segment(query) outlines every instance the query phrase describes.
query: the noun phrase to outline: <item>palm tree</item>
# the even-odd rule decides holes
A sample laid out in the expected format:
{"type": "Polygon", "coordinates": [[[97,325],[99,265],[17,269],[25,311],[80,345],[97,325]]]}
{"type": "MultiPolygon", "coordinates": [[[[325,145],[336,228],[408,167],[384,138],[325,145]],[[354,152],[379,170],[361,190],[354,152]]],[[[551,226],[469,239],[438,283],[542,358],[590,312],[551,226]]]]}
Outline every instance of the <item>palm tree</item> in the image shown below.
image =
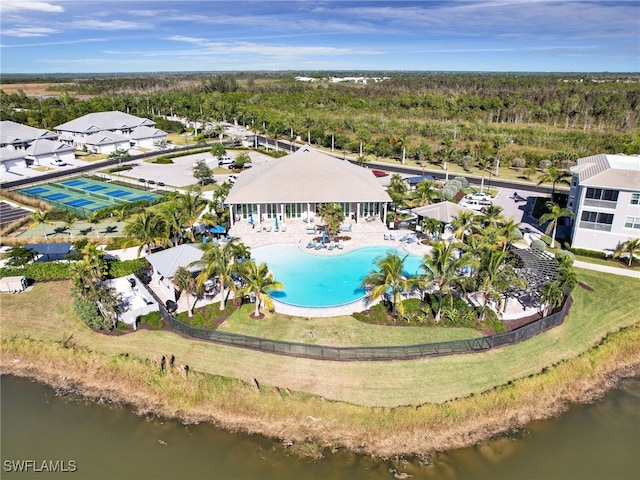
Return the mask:
{"type": "Polygon", "coordinates": [[[390,183],[388,188],[388,192],[393,202],[394,208],[394,212],[397,212],[397,208],[404,205],[404,197],[407,191],[407,186],[403,178],[398,174],[393,174],[390,179],[390,183]]]}
{"type": "Polygon", "coordinates": [[[176,239],[175,244],[179,244],[182,232],[182,225],[183,213],[181,207],[176,201],[172,201],[159,206],[157,210],[159,214],[164,220],[167,230],[167,236],[171,239],[176,239]]]}
{"type": "Polygon", "coordinates": [[[318,213],[325,225],[325,229],[329,237],[331,242],[340,230],[341,225],[345,218],[345,216],[341,206],[336,203],[326,203],[318,205],[318,213]]]}
{"type": "Polygon", "coordinates": [[[47,235],[45,226],[50,223],[48,220],[48,212],[39,210],[31,214],[29,218],[32,223],[31,228],[38,226],[42,226],[43,234],[46,239],[47,235]]]}
{"type": "Polygon", "coordinates": [[[543,315],[546,315],[548,309],[552,309],[560,305],[564,297],[562,290],[558,282],[547,282],[540,288],[540,292],[541,300],[543,307],[543,315]]]}
{"type": "Polygon", "coordinates": [[[480,220],[485,227],[488,226],[496,227],[499,222],[501,222],[504,218],[501,212],[502,212],[503,208],[497,205],[492,205],[488,206],[484,206],[481,210],[480,220]]]}
{"type": "Polygon", "coordinates": [[[573,175],[569,171],[558,168],[552,165],[539,177],[538,186],[542,185],[544,183],[552,183],[552,198],[554,198],[556,185],[560,183],[563,184],[570,185],[570,181],[569,178],[573,175]]]}
{"type": "Polygon", "coordinates": [[[377,269],[370,272],[365,276],[362,282],[362,286],[370,288],[367,297],[369,304],[384,295],[391,290],[392,304],[392,311],[391,313],[394,318],[399,314],[404,314],[404,306],[402,300],[402,294],[410,289],[414,282],[406,277],[404,271],[404,263],[408,255],[401,257],[394,252],[390,252],[374,261],[377,269]]]}
{"type": "Polygon", "coordinates": [[[557,227],[559,219],[564,217],[573,218],[574,214],[570,209],[562,208],[554,202],[548,201],[546,205],[549,211],[541,216],[538,221],[539,225],[549,222],[545,232],[546,234],[551,236],[551,242],[550,247],[555,248],[555,240],[557,227]]]}
{"type": "Polygon", "coordinates": [[[635,239],[630,239],[618,246],[617,250],[614,254],[614,258],[619,258],[623,254],[628,254],[629,256],[628,266],[631,267],[634,256],[640,256],[640,237],[635,239]]]}
{"type": "Polygon", "coordinates": [[[474,211],[468,210],[470,211],[461,211],[454,217],[450,223],[454,229],[454,236],[464,242],[465,238],[468,234],[473,232],[477,224],[476,219],[477,215],[474,211]]]}
{"type": "Polygon", "coordinates": [[[144,247],[149,254],[151,251],[151,246],[160,243],[168,241],[167,231],[165,222],[163,218],[154,212],[147,210],[133,217],[133,219],[125,225],[123,232],[124,236],[128,239],[128,243],[140,243],[137,254],[138,258],[144,247]]]}
{"type": "Polygon", "coordinates": [[[185,292],[187,296],[188,317],[192,317],[193,313],[193,307],[191,304],[191,292],[195,291],[197,287],[195,278],[193,276],[185,267],[182,266],[177,268],[172,279],[173,283],[176,287],[181,293],[185,292]]]}
{"type": "Polygon", "coordinates": [[[64,228],[69,231],[70,238],[71,237],[73,236],[72,228],[74,224],[77,220],[77,217],[71,212],[66,212],[64,216],[64,228]]]}
{"type": "Polygon", "coordinates": [[[419,206],[428,205],[432,203],[438,197],[439,193],[438,191],[433,189],[434,182],[425,180],[418,183],[416,186],[415,196],[412,202],[413,206],[419,206]]]}
{"type": "Polygon", "coordinates": [[[206,205],[206,201],[202,198],[200,189],[193,188],[181,195],[179,195],[177,199],[179,207],[182,213],[184,221],[188,223],[190,229],[189,231],[189,235],[193,241],[193,226],[202,211],[206,205]]]}
{"type": "Polygon", "coordinates": [[[266,263],[258,264],[251,260],[248,260],[240,264],[239,274],[245,283],[244,290],[254,294],[255,298],[255,306],[254,317],[259,317],[260,313],[260,306],[264,305],[267,310],[272,311],[274,310],[273,300],[269,293],[275,290],[280,290],[284,289],[284,284],[276,280],[271,272],[269,271],[266,263]]]}
{"type": "Polygon", "coordinates": [[[511,218],[501,220],[497,226],[498,240],[502,245],[502,250],[505,251],[509,248],[513,241],[518,240],[522,238],[522,234],[519,229],[518,224],[511,218]]]}
{"type": "Polygon", "coordinates": [[[88,221],[92,224],[92,229],[96,237],[98,236],[98,233],[95,227],[101,220],[101,217],[99,211],[91,211],[87,217],[88,221]]]}
{"type": "Polygon", "coordinates": [[[484,320],[489,300],[493,300],[496,304],[498,313],[502,307],[503,303],[502,295],[510,286],[517,285],[524,287],[524,281],[519,278],[511,265],[505,262],[506,256],[506,252],[498,250],[492,250],[482,259],[479,271],[478,286],[477,291],[483,295],[483,306],[481,312],[480,321],[484,320]]]}
{"type": "Polygon", "coordinates": [[[447,244],[441,240],[433,244],[433,250],[431,255],[425,255],[421,264],[421,268],[425,273],[419,276],[419,281],[423,290],[432,286],[436,287],[438,291],[438,309],[435,316],[435,321],[439,323],[441,314],[443,299],[446,294],[450,294],[456,285],[460,285],[466,278],[461,273],[466,266],[474,264],[474,262],[469,255],[465,254],[457,258],[454,255],[455,244],[447,244]]]}
{"type": "Polygon", "coordinates": [[[220,310],[225,310],[226,290],[226,286],[228,285],[235,290],[235,284],[232,277],[238,272],[239,268],[235,260],[239,242],[237,238],[233,238],[220,246],[213,242],[199,245],[204,252],[200,260],[193,263],[193,265],[197,265],[204,266],[197,278],[198,285],[202,285],[210,278],[217,276],[220,287],[220,310]]]}

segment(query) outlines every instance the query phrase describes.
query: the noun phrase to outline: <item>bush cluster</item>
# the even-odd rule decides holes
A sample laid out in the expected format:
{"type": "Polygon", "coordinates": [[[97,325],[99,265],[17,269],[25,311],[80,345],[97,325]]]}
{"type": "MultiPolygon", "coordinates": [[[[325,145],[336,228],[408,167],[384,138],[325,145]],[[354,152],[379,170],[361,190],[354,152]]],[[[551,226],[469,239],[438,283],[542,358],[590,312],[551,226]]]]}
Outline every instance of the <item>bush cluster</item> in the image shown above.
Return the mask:
{"type": "Polygon", "coordinates": [[[605,253],[601,251],[596,251],[587,249],[577,248],[571,248],[570,251],[571,252],[576,255],[584,256],[594,258],[605,259],[606,257],[605,253]]]}

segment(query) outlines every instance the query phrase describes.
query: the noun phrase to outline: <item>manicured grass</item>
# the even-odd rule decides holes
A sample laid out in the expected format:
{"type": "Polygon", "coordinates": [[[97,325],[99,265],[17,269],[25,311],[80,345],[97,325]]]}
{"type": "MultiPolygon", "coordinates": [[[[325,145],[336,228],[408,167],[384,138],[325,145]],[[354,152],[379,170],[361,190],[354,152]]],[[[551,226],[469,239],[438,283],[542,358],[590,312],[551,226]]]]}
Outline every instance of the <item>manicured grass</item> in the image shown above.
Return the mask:
{"type": "MultiPolygon", "coordinates": [[[[37,283],[32,291],[16,295],[2,295],[0,316],[3,340],[15,336],[57,343],[71,335],[78,346],[107,355],[127,354],[135,358],[149,359],[160,354],[174,354],[179,363],[188,364],[192,370],[252,382],[255,378],[263,385],[277,386],[359,405],[391,407],[443,402],[487,391],[495,387],[539,372],[557,363],[586,352],[610,333],[625,327],[640,324],[640,316],[635,308],[640,302],[640,280],[625,278],[577,269],[580,281],[590,286],[593,291],[578,287],[574,293],[575,303],[564,325],[522,343],[486,353],[448,356],[407,361],[377,362],[331,362],[279,356],[188,339],[171,332],[146,330],[118,337],[106,336],[91,332],[72,313],[69,298],[69,282],[37,283]]],[[[311,319],[317,329],[321,320],[311,319]]]]}
{"type": "Polygon", "coordinates": [[[640,271],[640,266],[636,266],[628,267],[628,264],[617,260],[605,259],[591,257],[579,255],[575,255],[575,259],[583,262],[623,269],[624,270],[629,270],[640,271]]]}
{"type": "Polygon", "coordinates": [[[389,327],[365,324],[349,316],[307,319],[274,313],[262,319],[255,319],[248,317],[253,311],[253,305],[244,305],[227,319],[218,329],[222,330],[257,337],[303,343],[336,346],[361,346],[406,345],[481,337],[480,333],[472,329],[460,328],[429,328],[404,326],[400,323],[396,326],[389,327]]]}

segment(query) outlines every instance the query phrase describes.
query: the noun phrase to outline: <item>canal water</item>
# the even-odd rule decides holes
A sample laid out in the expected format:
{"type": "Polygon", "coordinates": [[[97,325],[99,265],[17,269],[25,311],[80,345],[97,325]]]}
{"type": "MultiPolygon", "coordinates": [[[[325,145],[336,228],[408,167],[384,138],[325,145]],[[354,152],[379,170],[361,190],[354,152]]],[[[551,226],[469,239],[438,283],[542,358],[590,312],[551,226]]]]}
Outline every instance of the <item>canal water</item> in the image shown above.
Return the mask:
{"type": "Polygon", "coordinates": [[[373,480],[394,478],[391,472],[412,474],[411,480],[430,479],[563,479],[640,479],[640,379],[628,379],[595,404],[573,406],[558,419],[532,422],[525,430],[510,437],[493,440],[478,446],[439,454],[428,469],[415,463],[399,464],[341,451],[325,453],[321,460],[300,459],[280,443],[262,437],[229,433],[204,424],[185,426],[178,422],[138,417],[128,408],[89,402],[77,397],[58,397],[52,389],[24,379],[1,376],[1,479],[52,478],[113,479],[323,479],[373,480]]]}

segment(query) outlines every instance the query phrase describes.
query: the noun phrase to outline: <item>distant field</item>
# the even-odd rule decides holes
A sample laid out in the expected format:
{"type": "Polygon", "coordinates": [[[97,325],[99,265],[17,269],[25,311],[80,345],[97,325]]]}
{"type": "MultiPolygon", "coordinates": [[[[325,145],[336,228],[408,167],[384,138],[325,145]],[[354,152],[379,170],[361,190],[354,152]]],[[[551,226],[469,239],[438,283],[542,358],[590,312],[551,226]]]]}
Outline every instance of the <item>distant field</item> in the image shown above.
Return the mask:
{"type": "Polygon", "coordinates": [[[54,95],[58,93],[61,93],[64,88],[72,86],[72,84],[66,83],[21,83],[9,84],[3,83],[1,89],[8,94],[16,93],[21,90],[28,96],[54,95]]]}

